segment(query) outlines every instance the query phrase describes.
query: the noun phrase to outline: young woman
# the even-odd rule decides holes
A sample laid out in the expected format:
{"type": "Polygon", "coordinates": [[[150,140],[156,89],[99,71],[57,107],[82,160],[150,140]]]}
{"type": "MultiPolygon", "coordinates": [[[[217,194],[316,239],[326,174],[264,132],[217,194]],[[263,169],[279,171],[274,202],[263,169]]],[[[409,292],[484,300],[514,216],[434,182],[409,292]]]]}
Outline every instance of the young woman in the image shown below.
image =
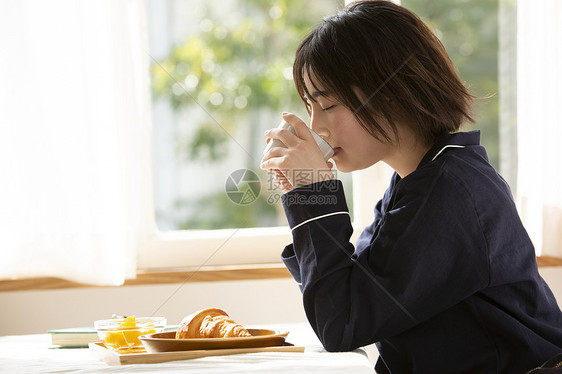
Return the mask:
{"type": "Polygon", "coordinates": [[[509,187],[488,162],[486,151],[479,143],[479,132],[457,132],[464,121],[472,121],[470,108],[473,97],[459,79],[441,43],[415,14],[388,1],[361,1],[353,4],[315,28],[298,48],[294,65],[295,85],[310,114],[311,128],[328,141],[335,150],[332,159],[340,172],[364,169],[382,160],[396,170],[385,194],[374,208],[374,222],[364,230],[354,246],[349,242],[352,227],[341,183],[325,171],[333,166],[325,160],[304,122],[292,114],[283,114],[297,134],[276,128],[265,133],[267,138],[281,140],[288,148],[275,147],[262,159],[261,169],[276,170],[284,192],[282,200],[294,241],[283,250],[282,258],[303,292],[304,309],[311,324],[327,351],[347,351],[376,342],[381,356],[376,366],[377,373],[524,373],[562,351],[562,314],[551,291],[538,273],[534,248],[520,220],[509,187]]]}

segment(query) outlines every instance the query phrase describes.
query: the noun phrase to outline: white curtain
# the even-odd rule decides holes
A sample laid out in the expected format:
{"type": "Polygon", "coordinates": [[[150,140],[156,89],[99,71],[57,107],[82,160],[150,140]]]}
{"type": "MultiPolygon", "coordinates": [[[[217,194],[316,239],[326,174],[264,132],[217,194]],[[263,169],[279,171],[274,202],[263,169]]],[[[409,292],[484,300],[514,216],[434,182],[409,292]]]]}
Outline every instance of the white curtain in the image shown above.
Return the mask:
{"type": "Polygon", "coordinates": [[[517,42],[518,56],[517,60],[518,153],[518,194],[521,211],[526,227],[537,249],[538,254],[562,257],[562,116],[560,112],[562,104],[562,1],[554,0],[517,0],[517,42]]]}
{"type": "Polygon", "coordinates": [[[52,276],[83,283],[102,285],[118,285],[136,274],[136,250],[154,231],[150,146],[150,97],[146,47],[144,3],[140,0],[53,0],[45,1],[17,0],[0,2],[0,278],[52,276]]]}

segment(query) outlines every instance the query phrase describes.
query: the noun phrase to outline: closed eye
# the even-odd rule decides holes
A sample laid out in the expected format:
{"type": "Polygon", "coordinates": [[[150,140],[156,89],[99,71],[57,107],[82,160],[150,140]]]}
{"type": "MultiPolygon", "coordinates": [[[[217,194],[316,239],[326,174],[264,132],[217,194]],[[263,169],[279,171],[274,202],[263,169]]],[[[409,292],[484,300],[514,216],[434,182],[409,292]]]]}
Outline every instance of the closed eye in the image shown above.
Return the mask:
{"type": "Polygon", "coordinates": [[[322,108],[322,111],[326,112],[335,107],[337,105],[332,105],[326,108],[322,108]]]}

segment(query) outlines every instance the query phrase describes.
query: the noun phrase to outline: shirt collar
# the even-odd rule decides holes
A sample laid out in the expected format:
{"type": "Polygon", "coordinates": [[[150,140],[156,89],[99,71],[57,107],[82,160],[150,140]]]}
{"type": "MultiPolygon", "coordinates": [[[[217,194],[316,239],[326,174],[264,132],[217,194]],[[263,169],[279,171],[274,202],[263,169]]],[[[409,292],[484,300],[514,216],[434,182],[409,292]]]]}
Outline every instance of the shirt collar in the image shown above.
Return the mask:
{"type": "Polygon", "coordinates": [[[421,167],[430,162],[443,151],[448,148],[454,148],[450,146],[462,147],[469,146],[480,145],[480,130],[473,130],[475,131],[452,133],[454,134],[446,134],[437,139],[437,140],[434,144],[422,159],[417,168],[421,167]]]}

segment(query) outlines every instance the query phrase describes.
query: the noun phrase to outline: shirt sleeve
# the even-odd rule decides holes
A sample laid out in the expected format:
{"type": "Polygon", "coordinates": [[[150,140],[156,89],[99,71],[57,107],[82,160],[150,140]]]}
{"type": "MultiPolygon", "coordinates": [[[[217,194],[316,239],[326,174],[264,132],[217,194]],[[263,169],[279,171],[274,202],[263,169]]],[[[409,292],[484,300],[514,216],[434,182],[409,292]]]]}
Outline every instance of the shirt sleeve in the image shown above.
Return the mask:
{"type": "Polygon", "coordinates": [[[302,286],[300,274],[300,267],[294,252],[293,244],[288,244],[284,249],[281,255],[281,258],[292,277],[293,277],[301,289],[302,292],[302,286]]]}
{"type": "Polygon", "coordinates": [[[422,322],[457,303],[485,286],[489,281],[487,245],[468,191],[451,181],[447,183],[433,183],[428,191],[404,190],[394,196],[393,209],[386,211],[372,229],[373,238],[366,248],[355,248],[349,241],[353,230],[349,214],[340,213],[347,210],[342,183],[335,180],[335,186],[330,187],[326,182],[320,182],[307,189],[295,189],[282,196],[282,201],[293,235],[293,246],[284,250],[285,260],[290,259],[294,266],[291,272],[296,279],[300,279],[304,308],[308,319],[325,348],[330,351],[342,351],[351,350],[397,334],[422,322]]]}
{"type": "MultiPolygon", "coordinates": [[[[296,188],[286,194],[282,195],[281,199],[292,231],[317,219],[321,220],[336,215],[341,215],[349,217],[349,211],[344,197],[336,193],[342,189],[341,182],[336,180],[328,180],[321,182],[296,188]],[[303,209],[293,212],[296,214],[290,214],[291,207],[298,206],[313,206],[316,208],[309,210],[303,209]]],[[[301,266],[294,250],[294,244],[289,244],[284,249],[281,255],[282,260],[292,276],[303,291],[302,285],[301,266]]]]}

